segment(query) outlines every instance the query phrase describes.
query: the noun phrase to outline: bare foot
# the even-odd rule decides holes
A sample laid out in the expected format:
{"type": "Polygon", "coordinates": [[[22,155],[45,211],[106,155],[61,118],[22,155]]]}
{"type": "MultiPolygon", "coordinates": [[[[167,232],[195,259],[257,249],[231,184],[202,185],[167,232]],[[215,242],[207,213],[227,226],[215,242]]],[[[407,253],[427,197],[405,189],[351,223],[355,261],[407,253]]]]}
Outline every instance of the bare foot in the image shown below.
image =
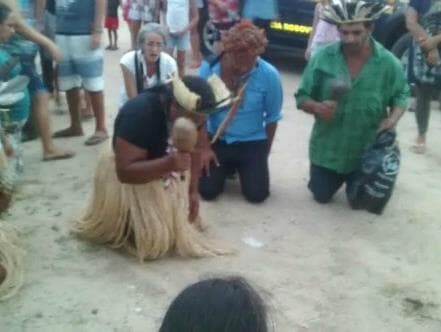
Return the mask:
{"type": "Polygon", "coordinates": [[[56,160],[69,159],[75,156],[75,152],[68,150],[62,150],[58,148],[54,147],[48,151],[44,151],[43,156],[43,161],[52,161],[56,160]]]}
{"type": "Polygon", "coordinates": [[[56,132],[53,134],[53,138],[76,137],[79,136],[83,136],[83,132],[81,128],[76,128],[70,127],[56,132]]]}

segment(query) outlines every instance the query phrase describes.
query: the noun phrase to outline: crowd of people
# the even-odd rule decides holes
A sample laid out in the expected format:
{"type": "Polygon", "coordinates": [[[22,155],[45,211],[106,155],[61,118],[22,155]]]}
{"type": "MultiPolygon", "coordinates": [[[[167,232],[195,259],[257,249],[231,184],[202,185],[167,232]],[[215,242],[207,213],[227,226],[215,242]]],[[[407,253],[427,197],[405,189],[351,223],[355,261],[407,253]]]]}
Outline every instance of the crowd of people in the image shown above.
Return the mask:
{"type": "MultiPolygon", "coordinates": [[[[282,113],[283,94],[280,72],[261,56],[268,46],[265,31],[270,21],[278,15],[274,1],[207,0],[209,15],[218,32],[214,58],[203,60],[199,48],[198,31],[199,13],[204,3],[193,0],[128,0],[124,1],[86,0],[18,1],[0,0],[0,78],[5,84],[22,77],[20,101],[0,106],[8,111],[1,113],[1,146],[7,165],[1,165],[1,206],[4,210],[10,201],[15,180],[22,171],[21,133],[30,113],[39,132],[43,148],[43,161],[74,157],[74,153],[55,146],[52,140],[48,108],[50,93],[55,99],[58,90],[65,91],[70,118],[70,127],[54,133],[53,137],[83,136],[81,103],[89,105],[95,119],[95,131],[85,142],[86,146],[105,142],[109,134],[105,123],[102,34],[105,27],[108,31],[109,51],[118,49],[118,7],[121,7],[131,35],[131,49],[120,58],[122,85],[111,147],[103,152],[98,161],[92,198],[85,214],[75,225],[75,233],[81,238],[124,250],[141,260],[156,259],[170,253],[193,257],[228,254],[233,252],[225,245],[206,238],[199,212],[199,197],[213,201],[223,192],[227,178],[237,176],[245,199],[252,203],[261,203],[270,196],[270,170],[268,158],[282,113]],[[187,51],[192,51],[192,66],[199,69],[197,76],[185,74],[187,51]],[[40,46],[44,79],[39,76],[35,67],[35,58],[40,46]]],[[[384,2],[319,1],[316,7],[312,32],[305,55],[308,61],[295,97],[297,108],[313,116],[315,120],[309,143],[310,175],[308,187],[317,203],[328,203],[344,183],[350,192],[364,149],[373,142],[378,132],[394,129],[407,107],[410,91],[407,77],[399,60],[372,38],[374,22],[385,10],[384,2]]],[[[441,9],[436,1],[411,0],[406,15],[407,26],[414,39],[410,54],[410,78],[416,85],[416,113],[418,136],[413,150],[419,154],[425,151],[431,97],[440,89],[441,9]]],[[[160,331],[170,331],[182,323],[182,330],[191,331],[191,312],[185,322],[180,315],[184,310],[202,312],[207,305],[197,303],[212,303],[221,313],[232,312],[215,294],[225,295],[232,288],[252,310],[247,316],[255,318],[251,331],[266,331],[265,310],[261,300],[242,279],[219,279],[202,282],[184,291],[171,305],[160,331]],[[200,302],[189,301],[189,296],[201,296],[200,302]],[[213,295],[206,289],[216,289],[213,295]]],[[[239,324],[243,318],[232,315],[231,324],[239,326],[228,331],[248,331],[239,324]]],[[[217,330],[208,321],[206,331],[224,331],[219,323],[217,330]]]]}

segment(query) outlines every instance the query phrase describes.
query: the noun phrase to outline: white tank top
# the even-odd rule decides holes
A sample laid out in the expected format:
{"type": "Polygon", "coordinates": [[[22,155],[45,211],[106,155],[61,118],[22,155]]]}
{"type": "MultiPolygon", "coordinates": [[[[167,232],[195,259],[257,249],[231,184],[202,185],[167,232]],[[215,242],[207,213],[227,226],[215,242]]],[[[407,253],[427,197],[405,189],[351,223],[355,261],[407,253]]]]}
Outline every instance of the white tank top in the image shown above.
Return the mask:
{"type": "Polygon", "coordinates": [[[190,5],[190,0],[167,0],[167,5],[166,22],[170,32],[173,33],[180,31],[187,27],[189,23],[190,5]]]}

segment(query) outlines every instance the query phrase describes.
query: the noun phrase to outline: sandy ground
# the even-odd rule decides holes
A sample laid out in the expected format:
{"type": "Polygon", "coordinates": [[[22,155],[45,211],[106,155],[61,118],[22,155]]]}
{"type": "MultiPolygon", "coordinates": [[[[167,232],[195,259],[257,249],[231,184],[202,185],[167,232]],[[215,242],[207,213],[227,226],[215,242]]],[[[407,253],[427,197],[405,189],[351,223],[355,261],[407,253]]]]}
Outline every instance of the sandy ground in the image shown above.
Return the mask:
{"type": "MultiPolygon", "coordinates": [[[[141,264],[134,259],[106,248],[80,241],[69,234],[72,223],[81,213],[89,197],[98,151],[104,147],[85,147],[83,138],[59,140],[59,144],[77,151],[75,159],[50,163],[41,162],[41,149],[38,140],[25,144],[26,174],[13,206],[4,218],[20,230],[22,245],[27,250],[25,284],[16,296],[0,305],[0,332],[92,331],[156,331],[168,305],[183,287],[204,277],[237,274],[246,277],[261,290],[269,306],[273,331],[441,331],[441,266],[440,262],[441,208],[441,150],[441,113],[433,111],[429,139],[429,151],[424,157],[407,152],[416,132],[412,113],[406,114],[399,127],[402,155],[402,167],[394,195],[384,214],[380,217],[364,212],[351,211],[341,191],[330,205],[320,206],[313,202],[306,188],[308,173],[307,143],[312,121],[311,117],[296,111],[292,95],[298,83],[300,69],[296,69],[291,58],[275,61],[282,71],[285,92],[284,119],[280,125],[271,158],[272,195],[265,203],[257,206],[246,203],[240,195],[238,182],[230,182],[224,195],[214,203],[204,203],[202,208],[209,224],[208,234],[228,241],[239,250],[234,256],[193,260],[172,258],[141,264]]],[[[121,80],[117,61],[129,44],[124,25],[120,52],[106,52],[106,102],[109,129],[114,119],[121,80]]],[[[68,124],[67,114],[53,116],[54,128],[59,129],[68,124]]],[[[86,132],[91,134],[94,121],[85,123],[86,132]]]]}

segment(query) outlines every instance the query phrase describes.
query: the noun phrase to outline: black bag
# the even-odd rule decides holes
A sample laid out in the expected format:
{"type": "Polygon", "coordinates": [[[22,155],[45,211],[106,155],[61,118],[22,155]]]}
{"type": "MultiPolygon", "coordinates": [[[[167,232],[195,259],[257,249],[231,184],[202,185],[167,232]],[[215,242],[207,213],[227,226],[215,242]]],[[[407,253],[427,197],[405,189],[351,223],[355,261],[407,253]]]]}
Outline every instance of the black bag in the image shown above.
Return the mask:
{"type": "Polygon", "coordinates": [[[384,130],[378,134],[375,141],[366,151],[362,157],[359,169],[355,172],[355,180],[348,190],[348,199],[350,204],[353,209],[364,209],[372,213],[378,214],[382,213],[392,194],[397,176],[398,176],[400,163],[400,151],[396,141],[396,135],[395,131],[389,130],[384,130]]]}

